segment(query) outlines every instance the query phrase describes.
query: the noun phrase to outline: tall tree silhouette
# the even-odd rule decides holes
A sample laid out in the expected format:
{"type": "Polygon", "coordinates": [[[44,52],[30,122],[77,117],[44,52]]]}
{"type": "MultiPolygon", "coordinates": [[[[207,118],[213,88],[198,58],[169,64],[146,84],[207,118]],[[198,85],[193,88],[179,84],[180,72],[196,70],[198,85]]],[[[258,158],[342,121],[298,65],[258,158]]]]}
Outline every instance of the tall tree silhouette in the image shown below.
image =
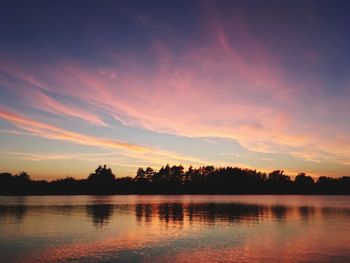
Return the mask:
{"type": "Polygon", "coordinates": [[[304,173],[299,173],[295,178],[294,183],[299,194],[300,193],[306,193],[314,188],[314,179],[310,176],[308,176],[304,173]]]}
{"type": "Polygon", "coordinates": [[[89,181],[100,182],[110,182],[115,180],[115,175],[113,174],[111,169],[106,167],[106,165],[105,164],[102,168],[101,164],[95,171],[95,173],[90,174],[88,178],[89,181]]]}

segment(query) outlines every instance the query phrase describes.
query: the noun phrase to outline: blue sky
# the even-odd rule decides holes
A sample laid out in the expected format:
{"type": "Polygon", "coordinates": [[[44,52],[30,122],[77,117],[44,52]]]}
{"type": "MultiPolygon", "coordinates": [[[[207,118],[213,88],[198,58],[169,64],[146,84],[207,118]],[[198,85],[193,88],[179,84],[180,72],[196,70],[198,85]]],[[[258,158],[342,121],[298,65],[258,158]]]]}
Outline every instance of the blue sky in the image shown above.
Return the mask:
{"type": "Polygon", "coordinates": [[[34,178],[52,179],[69,175],[81,178],[87,176],[97,165],[107,163],[118,176],[134,175],[138,167],[151,166],[157,168],[167,163],[198,166],[206,164],[239,166],[267,171],[284,168],[291,176],[303,171],[314,176],[324,175],[337,176],[348,175],[350,160],[349,111],[350,29],[349,4],[344,1],[108,1],[2,1],[0,12],[0,170],[16,173],[24,169],[34,178]]]}

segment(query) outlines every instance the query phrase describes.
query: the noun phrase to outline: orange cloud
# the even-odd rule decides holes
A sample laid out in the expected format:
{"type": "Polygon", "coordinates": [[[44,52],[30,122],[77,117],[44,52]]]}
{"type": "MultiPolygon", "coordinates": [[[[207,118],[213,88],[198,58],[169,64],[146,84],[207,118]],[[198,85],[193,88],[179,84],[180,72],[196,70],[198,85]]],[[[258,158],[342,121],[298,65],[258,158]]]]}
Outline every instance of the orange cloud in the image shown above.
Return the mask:
{"type": "Polygon", "coordinates": [[[48,124],[30,119],[25,117],[18,114],[12,113],[7,111],[1,110],[0,113],[0,118],[8,121],[14,124],[18,127],[29,132],[34,135],[39,135],[37,136],[53,139],[64,140],[69,141],[80,144],[100,146],[112,148],[122,149],[126,149],[136,151],[147,152],[152,150],[149,148],[136,145],[119,141],[105,139],[84,135],[78,133],[67,131],[58,127],[48,124]]]}
{"type": "MultiPolygon", "coordinates": [[[[168,162],[181,162],[188,165],[191,164],[204,164],[206,161],[196,158],[190,156],[182,155],[176,153],[155,148],[146,147],[120,141],[90,136],[74,132],[68,131],[59,127],[34,120],[15,113],[10,112],[6,110],[0,109],[0,119],[8,121],[32,135],[55,140],[62,140],[79,144],[122,150],[119,153],[123,156],[130,158],[139,159],[147,161],[148,165],[154,164],[156,168],[168,162]]],[[[33,160],[40,160],[44,158],[38,154],[23,154],[33,160]]],[[[73,155],[67,155],[57,154],[48,159],[63,159],[73,155]]]]}

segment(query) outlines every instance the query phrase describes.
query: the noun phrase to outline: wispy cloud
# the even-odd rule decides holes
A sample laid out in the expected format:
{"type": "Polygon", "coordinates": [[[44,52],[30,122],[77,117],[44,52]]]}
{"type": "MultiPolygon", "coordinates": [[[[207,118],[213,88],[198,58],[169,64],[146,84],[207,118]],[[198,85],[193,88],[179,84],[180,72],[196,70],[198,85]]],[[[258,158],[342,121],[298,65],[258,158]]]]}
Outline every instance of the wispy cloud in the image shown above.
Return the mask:
{"type": "Polygon", "coordinates": [[[0,110],[0,118],[10,122],[14,124],[18,127],[30,133],[31,134],[46,138],[60,140],[64,140],[69,141],[80,144],[100,146],[119,149],[126,149],[134,151],[143,152],[148,152],[152,150],[149,148],[140,146],[124,142],[113,140],[104,139],[85,135],[73,132],[48,124],[30,119],[18,114],[3,110],[0,110]]]}
{"type": "MultiPolygon", "coordinates": [[[[229,138],[237,141],[244,147],[252,151],[277,153],[281,152],[311,160],[331,160],[337,162],[348,162],[350,139],[345,132],[322,122],[308,117],[304,111],[316,111],[313,106],[304,105],[304,96],[308,96],[308,90],[299,85],[295,94],[295,82],[283,76],[276,62],[269,62],[269,55],[264,58],[244,57],[229,44],[225,47],[218,39],[218,43],[205,49],[191,49],[180,56],[174,55],[166,44],[159,43],[151,48],[155,58],[155,64],[151,69],[126,66],[122,69],[113,68],[89,69],[77,62],[68,61],[43,68],[46,77],[42,78],[30,70],[18,69],[10,74],[34,83],[38,88],[27,101],[30,106],[54,113],[77,117],[90,123],[106,125],[94,111],[98,110],[119,120],[126,126],[135,126],[154,131],[192,137],[216,137],[229,138]],[[47,93],[55,93],[89,105],[83,109],[51,98],[47,93]]],[[[29,127],[25,121],[11,118],[20,126],[30,132],[57,139],[63,139],[85,144],[113,146],[119,148],[139,148],[131,144],[87,137],[77,134],[59,131],[54,127],[41,127],[37,129],[41,124],[35,123],[29,127]]],[[[327,103],[326,94],[318,97],[318,106],[327,103]]],[[[334,109],[327,109],[326,114],[331,116],[334,109]]],[[[127,64],[138,64],[138,60],[127,64]]]]}
{"type": "MultiPolygon", "coordinates": [[[[164,163],[171,162],[191,164],[204,164],[205,160],[160,149],[142,146],[121,141],[91,136],[69,131],[53,125],[31,119],[19,114],[0,109],[0,118],[9,122],[17,126],[22,131],[10,130],[11,134],[19,135],[28,134],[54,140],[61,140],[79,144],[119,150],[116,154],[129,159],[142,160],[157,167],[164,164],[164,163]]],[[[65,153],[55,154],[43,154],[33,153],[9,152],[10,155],[17,155],[32,160],[63,159],[71,159],[77,158],[77,154],[69,154],[65,153]]],[[[89,157],[95,160],[102,154],[82,154],[79,158],[83,157],[87,159],[89,157]]]]}
{"type": "MultiPolygon", "coordinates": [[[[112,49],[96,50],[97,54],[108,53],[108,63],[94,63],[88,65],[78,58],[63,58],[44,61],[19,61],[10,56],[1,57],[0,70],[12,78],[3,88],[21,99],[25,107],[61,116],[78,119],[102,128],[109,125],[102,116],[114,117],[125,126],[137,127],[145,130],[189,137],[224,138],[236,141],[251,152],[287,154],[304,160],[348,164],[350,160],[350,127],[348,118],[350,86],[342,87],[337,95],[329,96],[331,88],[314,74],[301,74],[296,78],[289,62],[297,55],[295,51],[281,52],[271,48],[262,34],[256,34],[250,21],[239,12],[223,16],[211,2],[204,2],[197,36],[179,41],[177,37],[163,37],[158,35],[150,40],[142,55],[122,52],[112,49]]],[[[107,139],[101,130],[98,137],[78,133],[13,113],[9,110],[0,112],[1,118],[11,122],[27,133],[41,137],[87,145],[123,150],[125,156],[156,162],[175,160],[202,163],[201,158],[189,157],[160,149],[107,139]]],[[[314,66],[322,61],[318,52],[307,49],[299,51],[307,55],[304,62],[314,66]]],[[[139,18],[146,31],[151,27],[150,23],[157,23],[157,18],[147,19],[139,18]]]]}

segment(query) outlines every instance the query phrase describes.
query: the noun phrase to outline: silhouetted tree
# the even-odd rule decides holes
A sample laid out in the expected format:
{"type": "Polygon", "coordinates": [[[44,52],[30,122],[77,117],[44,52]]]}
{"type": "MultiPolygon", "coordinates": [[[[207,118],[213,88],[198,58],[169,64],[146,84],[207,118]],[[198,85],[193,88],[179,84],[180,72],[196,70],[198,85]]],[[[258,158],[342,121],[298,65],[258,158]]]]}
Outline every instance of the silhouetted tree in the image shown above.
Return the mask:
{"type": "Polygon", "coordinates": [[[95,171],[95,173],[90,174],[88,178],[89,181],[102,182],[110,182],[115,180],[115,175],[113,174],[111,169],[106,167],[106,165],[105,164],[102,168],[101,164],[95,171]]]}
{"type": "Polygon", "coordinates": [[[314,181],[314,179],[310,176],[308,176],[304,173],[299,173],[295,178],[294,183],[296,188],[296,192],[299,193],[306,193],[311,190],[313,191],[314,181]]]}
{"type": "Polygon", "coordinates": [[[18,178],[21,180],[26,181],[30,181],[30,176],[25,172],[23,171],[19,173],[18,178]]]}
{"type": "Polygon", "coordinates": [[[181,165],[177,166],[175,165],[170,168],[170,169],[168,177],[168,181],[178,184],[182,184],[184,180],[184,167],[181,165]]]}
{"type": "Polygon", "coordinates": [[[298,185],[309,186],[314,184],[314,179],[310,176],[306,176],[306,174],[304,173],[299,173],[296,177],[295,179],[295,183],[298,185]]]}
{"type": "Polygon", "coordinates": [[[145,174],[145,178],[147,181],[151,181],[153,177],[155,172],[151,167],[147,167],[144,173],[145,174]]]}
{"type": "Polygon", "coordinates": [[[284,175],[284,171],[282,170],[275,170],[268,174],[268,176],[267,181],[275,183],[283,183],[290,182],[290,177],[286,175],[284,175]]]}
{"type": "Polygon", "coordinates": [[[22,172],[17,175],[13,175],[9,173],[0,173],[0,195],[54,194],[184,194],[182,193],[191,194],[350,194],[350,177],[332,178],[323,176],[319,177],[316,183],[312,177],[308,176],[304,173],[299,173],[292,182],[290,176],[285,175],[283,170],[274,170],[268,174],[250,169],[244,169],[237,167],[226,167],[202,166],[198,168],[189,167],[185,172],[183,165],[175,165],[171,166],[168,164],[157,171],[150,167],[145,168],[139,168],[134,178],[130,177],[116,178],[111,169],[101,165],[86,179],[77,180],[71,177],[56,180],[49,182],[43,180],[39,181],[31,180],[29,175],[25,172],[22,172]]]}
{"type": "Polygon", "coordinates": [[[268,192],[272,193],[285,194],[289,193],[292,191],[291,186],[291,181],[290,176],[284,175],[284,171],[282,170],[275,170],[270,173],[269,174],[266,181],[268,185],[268,192]]]}
{"type": "Polygon", "coordinates": [[[154,173],[152,177],[152,181],[156,183],[163,183],[168,181],[170,172],[170,167],[168,163],[165,167],[161,167],[161,168],[158,172],[154,173]]]}
{"type": "Polygon", "coordinates": [[[143,168],[138,168],[135,178],[136,181],[144,181],[146,180],[145,171],[143,168]]]}

